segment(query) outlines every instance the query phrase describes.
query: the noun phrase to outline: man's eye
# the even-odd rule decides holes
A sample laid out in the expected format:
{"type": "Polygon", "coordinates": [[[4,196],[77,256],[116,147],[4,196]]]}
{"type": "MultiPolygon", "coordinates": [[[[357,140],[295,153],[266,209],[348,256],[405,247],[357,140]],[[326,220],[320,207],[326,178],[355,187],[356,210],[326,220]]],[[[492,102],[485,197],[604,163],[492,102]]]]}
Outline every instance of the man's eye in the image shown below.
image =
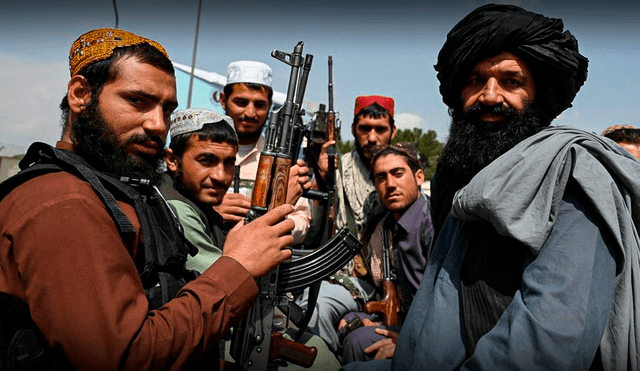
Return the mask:
{"type": "Polygon", "coordinates": [[[248,102],[243,100],[235,100],[234,103],[236,106],[243,107],[247,106],[248,102]]]}
{"type": "Polygon", "coordinates": [[[473,77],[468,80],[467,85],[471,85],[480,84],[482,83],[482,80],[478,77],[473,77]]]}

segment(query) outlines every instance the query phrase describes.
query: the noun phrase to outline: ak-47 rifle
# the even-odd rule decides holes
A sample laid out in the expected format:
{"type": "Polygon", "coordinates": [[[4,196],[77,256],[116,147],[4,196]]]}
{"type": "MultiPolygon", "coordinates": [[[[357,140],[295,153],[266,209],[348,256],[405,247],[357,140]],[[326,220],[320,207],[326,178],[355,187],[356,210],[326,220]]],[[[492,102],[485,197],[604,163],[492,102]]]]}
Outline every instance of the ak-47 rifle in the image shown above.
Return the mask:
{"type": "Polygon", "coordinates": [[[394,326],[399,324],[399,316],[398,314],[400,310],[395,282],[397,278],[394,270],[391,266],[388,236],[388,231],[384,226],[384,220],[383,223],[382,231],[383,237],[383,273],[384,275],[382,284],[383,286],[383,298],[379,301],[371,301],[366,303],[364,308],[366,313],[372,314],[375,313],[381,313],[383,316],[383,324],[386,326],[394,326]]]}
{"type": "MultiPolygon", "coordinates": [[[[327,232],[329,238],[335,234],[336,218],[336,207],[337,209],[335,193],[336,189],[335,178],[336,144],[327,147],[328,165],[328,170],[325,182],[330,196],[328,204],[327,232]]],[[[326,141],[337,141],[337,124],[336,112],[334,111],[333,98],[333,61],[332,56],[328,56],[328,110],[326,118],[326,141]]]]}
{"type": "MultiPolygon", "coordinates": [[[[231,347],[231,354],[237,367],[246,370],[266,370],[269,361],[278,358],[306,367],[312,366],[318,349],[286,339],[279,333],[273,331],[273,314],[275,307],[287,305],[286,293],[306,287],[327,277],[349,261],[361,247],[361,243],[347,231],[341,230],[331,241],[311,253],[284,263],[257,281],[259,293],[256,303],[239,325],[234,328],[231,347]]],[[[272,208],[280,205],[286,202],[289,171],[299,152],[303,129],[302,118],[304,112],[301,107],[313,55],[302,56],[303,43],[299,41],[291,55],[274,49],[271,56],[291,66],[291,71],[286,100],[282,106],[271,114],[265,146],[261,153],[252,196],[252,206],[246,218],[246,222],[250,222],[272,208]]]]}

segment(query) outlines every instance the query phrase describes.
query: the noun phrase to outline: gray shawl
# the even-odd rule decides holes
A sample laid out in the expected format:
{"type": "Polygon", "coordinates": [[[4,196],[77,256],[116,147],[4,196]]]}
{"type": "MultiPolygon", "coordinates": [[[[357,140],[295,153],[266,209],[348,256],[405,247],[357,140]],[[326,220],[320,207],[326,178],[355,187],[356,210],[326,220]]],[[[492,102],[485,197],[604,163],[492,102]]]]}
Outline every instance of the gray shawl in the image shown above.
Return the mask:
{"type": "Polygon", "coordinates": [[[550,127],[516,145],[512,150],[497,159],[476,175],[468,185],[457,192],[454,198],[451,212],[454,217],[471,220],[483,219],[491,222],[500,234],[514,238],[522,242],[535,254],[539,252],[552,229],[557,215],[557,207],[563,195],[569,177],[573,178],[583,190],[598,212],[615,240],[619,253],[625,260],[616,280],[613,307],[600,347],[602,360],[605,370],[640,370],[640,272],[638,228],[640,224],[640,164],[629,154],[611,140],[578,129],[567,127],[550,127]]]}

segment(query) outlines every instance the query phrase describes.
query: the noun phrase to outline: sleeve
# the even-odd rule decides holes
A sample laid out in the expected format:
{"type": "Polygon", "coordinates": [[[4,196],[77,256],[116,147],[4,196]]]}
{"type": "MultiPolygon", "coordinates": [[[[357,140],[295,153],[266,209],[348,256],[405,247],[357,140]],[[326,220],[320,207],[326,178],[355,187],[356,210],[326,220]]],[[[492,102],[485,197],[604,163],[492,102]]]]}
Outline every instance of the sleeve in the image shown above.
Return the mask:
{"type": "Polygon", "coordinates": [[[295,225],[292,234],[294,240],[293,244],[299,244],[303,242],[306,236],[310,226],[311,220],[311,215],[309,203],[308,199],[300,197],[294,206],[294,210],[288,217],[293,220],[295,225]]]}
{"type": "Polygon", "coordinates": [[[192,269],[202,273],[222,255],[221,249],[215,246],[200,216],[191,206],[184,202],[177,200],[168,200],[167,202],[174,208],[177,214],[184,231],[186,239],[198,249],[198,253],[194,256],[188,256],[186,265],[187,269],[192,269]]]}
{"type": "MultiPolygon", "coordinates": [[[[257,297],[257,288],[251,275],[237,261],[223,256],[200,277],[185,286],[176,297],[158,310],[150,311],[129,247],[135,246],[141,241],[130,241],[120,236],[110,216],[91,188],[86,185],[58,192],[41,202],[33,200],[28,208],[15,204],[3,209],[11,210],[11,225],[3,229],[2,256],[15,260],[15,275],[21,280],[15,286],[20,286],[35,323],[54,350],[64,355],[74,369],[126,370],[181,369],[195,355],[200,355],[217,345],[232,325],[246,313],[257,297]]],[[[138,224],[133,209],[127,205],[121,205],[131,220],[138,224]]],[[[2,261],[2,268],[11,267],[8,262],[2,261]]]]}
{"type": "Polygon", "coordinates": [[[611,309],[616,278],[616,251],[607,246],[608,235],[603,235],[598,227],[598,213],[574,196],[565,196],[552,232],[537,256],[531,256],[525,263],[521,287],[493,329],[479,339],[474,353],[461,369],[560,370],[585,370],[590,368],[602,338],[611,309]]]}

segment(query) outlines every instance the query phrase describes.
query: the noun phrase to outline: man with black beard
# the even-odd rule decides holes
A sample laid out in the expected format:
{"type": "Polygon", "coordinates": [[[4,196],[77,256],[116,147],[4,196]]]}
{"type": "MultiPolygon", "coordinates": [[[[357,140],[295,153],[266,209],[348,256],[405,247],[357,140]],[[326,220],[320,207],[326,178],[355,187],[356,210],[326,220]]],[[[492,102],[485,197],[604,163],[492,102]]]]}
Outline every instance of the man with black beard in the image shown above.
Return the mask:
{"type": "Polygon", "coordinates": [[[346,370],[450,370],[475,369],[544,370],[638,370],[640,365],[638,296],[631,294],[640,290],[638,240],[640,186],[635,175],[640,169],[637,161],[610,140],[570,127],[545,127],[569,106],[587,77],[587,59],[578,52],[577,40],[563,28],[563,21],[527,11],[516,6],[488,4],[473,11],[451,30],[435,64],[444,102],[450,107],[453,119],[450,138],[439,161],[434,180],[434,198],[439,211],[439,233],[419,289],[401,330],[393,360],[348,364],[346,370]]]}
{"type": "Polygon", "coordinates": [[[448,139],[438,160],[438,166],[431,183],[431,202],[435,235],[434,240],[450,210],[451,200],[455,192],[470,181],[480,170],[523,140],[531,136],[549,125],[550,121],[543,116],[533,103],[529,103],[522,113],[512,108],[499,105],[493,106],[487,106],[482,103],[478,102],[466,112],[459,108],[452,108],[450,111],[452,118],[448,139]],[[505,116],[505,121],[497,124],[481,122],[477,116],[484,113],[493,113],[505,116]]]}
{"type": "Polygon", "coordinates": [[[119,143],[117,134],[106,121],[98,108],[99,102],[98,95],[93,95],[86,111],[78,115],[77,119],[72,122],[71,131],[71,139],[75,148],[75,153],[84,158],[94,167],[110,174],[127,174],[132,177],[156,180],[159,174],[157,170],[163,157],[163,152],[160,150],[151,155],[141,154],[127,154],[124,149],[127,145],[145,142],[160,149],[165,146],[160,136],[144,133],[132,134],[125,143],[119,143]]]}
{"type": "Polygon", "coordinates": [[[218,343],[247,312],[257,298],[258,290],[255,280],[289,257],[293,222],[282,219],[294,209],[289,205],[276,208],[246,226],[238,226],[227,235],[222,256],[199,276],[184,268],[188,249],[175,219],[152,183],[170,124],[170,115],[177,106],[175,73],[165,49],[157,42],[123,30],[104,28],[85,33],[74,42],[69,53],[70,79],[62,104],[63,134],[55,148],[42,143],[33,143],[21,164],[22,172],[0,184],[0,331],[2,364],[10,369],[139,370],[155,369],[178,370],[219,368],[218,343]]]}

